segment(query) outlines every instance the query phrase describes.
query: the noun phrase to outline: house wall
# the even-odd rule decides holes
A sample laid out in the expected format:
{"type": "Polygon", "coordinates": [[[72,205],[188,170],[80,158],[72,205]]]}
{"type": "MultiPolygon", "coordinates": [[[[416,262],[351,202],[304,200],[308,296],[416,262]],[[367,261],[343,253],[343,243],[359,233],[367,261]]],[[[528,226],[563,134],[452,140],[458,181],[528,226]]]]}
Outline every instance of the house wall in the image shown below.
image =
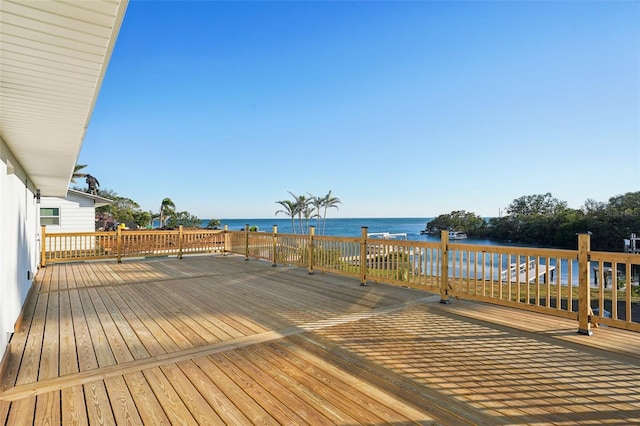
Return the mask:
{"type": "Polygon", "coordinates": [[[51,233],[66,232],[95,232],[95,205],[93,199],[91,199],[69,192],[67,198],[47,197],[43,197],[40,206],[42,208],[52,207],[53,208],[60,208],[60,226],[48,225],[46,231],[51,233]]]}
{"type": "Polygon", "coordinates": [[[0,356],[4,355],[8,343],[15,324],[20,314],[24,302],[32,284],[33,277],[37,270],[39,250],[39,212],[33,184],[4,142],[0,138],[0,356]]]}

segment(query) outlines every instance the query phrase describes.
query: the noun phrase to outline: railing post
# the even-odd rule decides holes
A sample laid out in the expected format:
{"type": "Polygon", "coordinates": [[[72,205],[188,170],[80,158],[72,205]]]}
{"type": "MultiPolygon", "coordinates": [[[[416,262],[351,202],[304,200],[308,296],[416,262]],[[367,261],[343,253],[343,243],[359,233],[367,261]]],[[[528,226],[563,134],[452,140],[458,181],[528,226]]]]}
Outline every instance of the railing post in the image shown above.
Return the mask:
{"type": "Polygon", "coordinates": [[[310,226],[309,231],[310,232],[309,237],[309,248],[308,253],[309,257],[308,268],[308,272],[309,276],[314,274],[313,268],[314,256],[314,242],[315,226],[310,226]]]}
{"type": "Polygon", "coordinates": [[[41,228],[41,237],[40,241],[41,245],[41,258],[40,263],[41,267],[45,267],[46,265],[46,225],[42,225],[41,228]]]}
{"type": "Polygon", "coordinates": [[[121,263],[121,258],[122,252],[121,254],[122,242],[122,227],[117,225],[116,230],[116,241],[117,259],[117,263],[121,263]]]}
{"type": "MultiPolygon", "coordinates": [[[[590,250],[590,239],[591,233],[580,233],[578,236],[578,261],[579,287],[578,316],[579,326],[578,333],[589,336],[593,334],[591,327],[590,289],[589,276],[590,250]]],[[[571,303],[571,299],[566,302],[571,303]]],[[[567,285],[571,285],[570,281],[567,285]]]]}
{"type": "Polygon", "coordinates": [[[448,295],[449,283],[448,277],[449,263],[449,254],[448,249],[449,235],[448,231],[441,231],[441,269],[440,274],[441,278],[440,283],[440,290],[441,298],[440,303],[449,304],[450,302],[448,295]]]}
{"type": "Polygon", "coordinates": [[[229,241],[228,224],[225,224],[224,227],[224,233],[223,252],[223,256],[226,256],[228,251],[227,249],[229,246],[229,241]]]}
{"type": "Polygon", "coordinates": [[[183,225],[179,225],[178,234],[178,259],[182,259],[183,257],[183,236],[184,238],[183,229],[183,225]]]}
{"type": "Polygon", "coordinates": [[[360,252],[359,261],[360,259],[360,278],[361,286],[367,286],[367,278],[366,274],[367,270],[367,243],[368,227],[364,226],[361,229],[360,252]]]}
{"type": "Polygon", "coordinates": [[[246,224],[245,227],[245,261],[248,261],[249,259],[249,224],[246,224]]]}
{"type": "Polygon", "coordinates": [[[278,228],[277,225],[273,225],[272,247],[272,267],[276,267],[277,265],[277,232],[278,228]]]}

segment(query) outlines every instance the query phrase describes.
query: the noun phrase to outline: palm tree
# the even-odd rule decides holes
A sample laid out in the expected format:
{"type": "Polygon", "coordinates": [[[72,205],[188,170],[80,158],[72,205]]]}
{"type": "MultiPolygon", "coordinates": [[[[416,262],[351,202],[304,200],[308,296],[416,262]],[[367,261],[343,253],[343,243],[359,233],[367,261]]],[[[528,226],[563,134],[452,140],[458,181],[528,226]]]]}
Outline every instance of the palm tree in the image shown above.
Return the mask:
{"type": "Polygon", "coordinates": [[[291,218],[291,224],[292,232],[296,234],[294,223],[294,219],[297,213],[297,207],[295,203],[290,200],[282,200],[280,201],[276,201],[276,203],[281,205],[285,209],[276,211],[275,216],[276,214],[277,217],[278,213],[283,213],[291,218]]]}
{"type": "Polygon", "coordinates": [[[175,209],[175,205],[170,198],[164,198],[161,203],[159,214],[160,222],[160,227],[164,227],[169,216],[173,213],[175,209]]]}
{"type": "Polygon", "coordinates": [[[322,198],[309,194],[310,198],[309,205],[313,206],[313,210],[315,213],[314,217],[316,218],[317,222],[317,230],[320,231],[320,223],[321,217],[320,213],[322,205],[322,198]]]}
{"type": "Polygon", "coordinates": [[[324,236],[326,221],[326,216],[328,208],[334,208],[338,209],[338,205],[341,204],[341,199],[332,196],[332,191],[330,190],[325,196],[320,199],[320,205],[323,209],[322,223],[323,223],[322,229],[322,233],[324,236]]]}
{"type": "Polygon", "coordinates": [[[86,165],[76,164],[74,168],[70,182],[72,183],[76,183],[76,178],[83,178],[87,176],[87,174],[85,173],[80,172],[80,170],[85,168],[88,166],[86,165]]]}
{"type": "Polygon", "coordinates": [[[306,202],[302,209],[301,215],[304,220],[303,222],[304,226],[304,233],[308,232],[309,226],[309,222],[311,219],[319,217],[319,215],[316,211],[315,207],[313,207],[313,198],[308,198],[310,199],[306,199],[306,202]]]}
{"type": "Polygon", "coordinates": [[[311,200],[304,195],[299,196],[290,191],[288,191],[290,195],[292,195],[294,199],[293,203],[296,207],[296,213],[297,213],[300,226],[300,230],[303,235],[306,231],[305,226],[305,222],[307,223],[311,215],[309,211],[309,205],[311,200]],[[302,220],[304,216],[305,221],[302,220]]]}

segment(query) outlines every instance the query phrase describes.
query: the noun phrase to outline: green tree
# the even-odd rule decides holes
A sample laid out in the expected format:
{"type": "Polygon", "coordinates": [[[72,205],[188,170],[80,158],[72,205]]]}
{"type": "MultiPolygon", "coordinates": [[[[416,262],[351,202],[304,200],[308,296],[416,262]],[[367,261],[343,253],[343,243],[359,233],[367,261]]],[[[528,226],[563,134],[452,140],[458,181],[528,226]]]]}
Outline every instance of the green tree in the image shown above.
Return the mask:
{"type": "Polygon", "coordinates": [[[83,178],[87,176],[86,172],[85,174],[80,171],[88,166],[87,165],[77,164],[76,164],[73,171],[70,182],[73,183],[77,183],[76,180],[78,178],[83,178]]]}
{"type": "Polygon", "coordinates": [[[164,198],[161,203],[159,211],[159,217],[160,227],[162,228],[167,226],[167,222],[168,218],[174,214],[176,206],[173,201],[169,198],[164,198]]]}
{"type": "Polygon", "coordinates": [[[596,251],[607,250],[620,251],[622,247],[622,240],[633,232],[638,233],[640,229],[640,192],[632,192],[612,197],[605,203],[588,198],[580,209],[567,208],[567,203],[552,197],[550,193],[526,196],[516,199],[508,208],[508,216],[492,219],[485,235],[489,238],[500,241],[509,241],[540,246],[575,249],[577,244],[576,234],[588,231],[592,233],[591,248],[596,251]]]}
{"type": "Polygon", "coordinates": [[[606,207],[606,210],[608,214],[616,216],[640,216],[640,191],[636,192],[630,192],[622,195],[618,195],[610,198],[606,207]]]}
{"type": "Polygon", "coordinates": [[[118,194],[111,190],[102,190],[97,194],[100,196],[112,200],[111,204],[96,208],[96,212],[108,214],[118,222],[133,221],[134,219],[134,213],[140,211],[140,206],[134,201],[126,197],[119,196],[118,194]]]}
{"type": "Polygon", "coordinates": [[[166,224],[168,228],[175,228],[181,225],[185,227],[194,227],[199,228],[201,225],[201,220],[197,216],[193,215],[186,211],[172,211],[170,215],[167,220],[166,224]]]}
{"type": "Polygon", "coordinates": [[[318,217],[318,213],[312,203],[312,198],[303,197],[306,201],[302,208],[301,215],[301,226],[304,233],[308,232],[309,228],[309,222],[314,218],[318,217]]]}
{"type": "Polygon", "coordinates": [[[318,197],[311,194],[309,194],[309,205],[313,212],[313,215],[316,219],[316,228],[319,233],[321,229],[321,217],[320,212],[322,205],[322,197],[318,197]]]}
{"type": "Polygon", "coordinates": [[[554,198],[550,192],[545,194],[540,194],[524,196],[514,200],[507,208],[507,214],[514,216],[530,216],[534,215],[551,216],[558,214],[563,210],[567,208],[567,203],[554,198]]]}
{"type": "Polygon", "coordinates": [[[206,227],[208,229],[220,229],[221,223],[219,219],[210,219],[206,227]]]}
{"type": "Polygon", "coordinates": [[[437,233],[443,230],[451,231],[452,230],[464,232],[471,236],[478,236],[486,226],[486,224],[483,218],[473,213],[462,210],[453,211],[448,214],[439,215],[427,224],[426,228],[429,233],[437,233]]]}
{"type": "Polygon", "coordinates": [[[322,210],[322,234],[324,235],[325,231],[327,211],[329,208],[333,208],[338,209],[338,205],[341,204],[341,200],[338,198],[333,196],[331,189],[324,197],[320,198],[318,213],[320,213],[320,207],[322,210]]]}
{"type": "Polygon", "coordinates": [[[299,228],[300,232],[304,233],[308,231],[310,220],[316,218],[318,231],[320,233],[320,224],[322,220],[322,227],[321,231],[323,235],[325,231],[327,211],[330,208],[337,208],[341,202],[339,198],[333,196],[331,190],[323,197],[315,196],[311,194],[299,196],[292,192],[288,191],[293,198],[292,200],[286,200],[276,201],[276,203],[281,205],[284,209],[276,211],[276,215],[283,213],[291,218],[291,224],[293,232],[296,233],[295,218],[298,217],[299,228]]]}
{"type": "Polygon", "coordinates": [[[304,195],[297,195],[290,191],[288,191],[293,198],[293,202],[295,206],[295,210],[297,214],[299,223],[300,231],[302,234],[306,233],[306,225],[308,225],[308,222],[311,217],[310,198],[304,195]]]}
{"type": "Polygon", "coordinates": [[[96,216],[105,221],[113,221],[121,223],[127,221],[134,221],[138,227],[145,227],[149,221],[151,216],[149,212],[143,212],[137,202],[129,198],[118,195],[115,191],[107,189],[98,190],[98,196],[112,200],[110,204],[96,208],[96,216]]]}
{"type": "Polygon", "coordinates": [[[295,223],[294,221],[297,214],[297,206],[294,201],[288,200],[283,200],[279,201],[276,201],[276,203],[281,205],[284,208],[275,212],[276,217],[279,213],[283,213],[291,218],[291,223],[292,233],[296,233],[295,223]]]}
{"type": "Polygon", "coordinates": [[[607,204],[602,202],[597,201],[589,198],[585,202],[581,208],[581,211],[586,215],[597,215],[605,211],[607,204]]]}
{"type": "Polygon", "coordinates": [[[133,220],[135,222],[138,227],[143,228],[147,227],[147,226],[150,222],[152,220],[152,216],[151,212],[143,211],[139,209],[137,209],[132,212],[133,220]]]}

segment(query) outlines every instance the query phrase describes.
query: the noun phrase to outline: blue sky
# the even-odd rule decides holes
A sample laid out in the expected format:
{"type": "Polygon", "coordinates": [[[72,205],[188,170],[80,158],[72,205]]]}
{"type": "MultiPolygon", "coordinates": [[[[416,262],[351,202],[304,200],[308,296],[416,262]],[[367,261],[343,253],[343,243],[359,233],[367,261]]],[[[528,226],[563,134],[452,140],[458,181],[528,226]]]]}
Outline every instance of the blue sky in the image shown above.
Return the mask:
{"type": "Polygon", "coordinates": [[[202,218],[274,218],[278,200],[291,199],[288,193],[325,195],[330,189],[343,203],[330,217],[429,217],[461,209],[492,217],[518,197],[549,192],[577,209],[589,198],[599,201],[640,188],[640,2],[420,2],[266,2],[130,2],[78,161],[100,181],[101,187],[137,201],[144,210],[157,211],[162,199],[169,196],[178,207],[202,218]]]}

